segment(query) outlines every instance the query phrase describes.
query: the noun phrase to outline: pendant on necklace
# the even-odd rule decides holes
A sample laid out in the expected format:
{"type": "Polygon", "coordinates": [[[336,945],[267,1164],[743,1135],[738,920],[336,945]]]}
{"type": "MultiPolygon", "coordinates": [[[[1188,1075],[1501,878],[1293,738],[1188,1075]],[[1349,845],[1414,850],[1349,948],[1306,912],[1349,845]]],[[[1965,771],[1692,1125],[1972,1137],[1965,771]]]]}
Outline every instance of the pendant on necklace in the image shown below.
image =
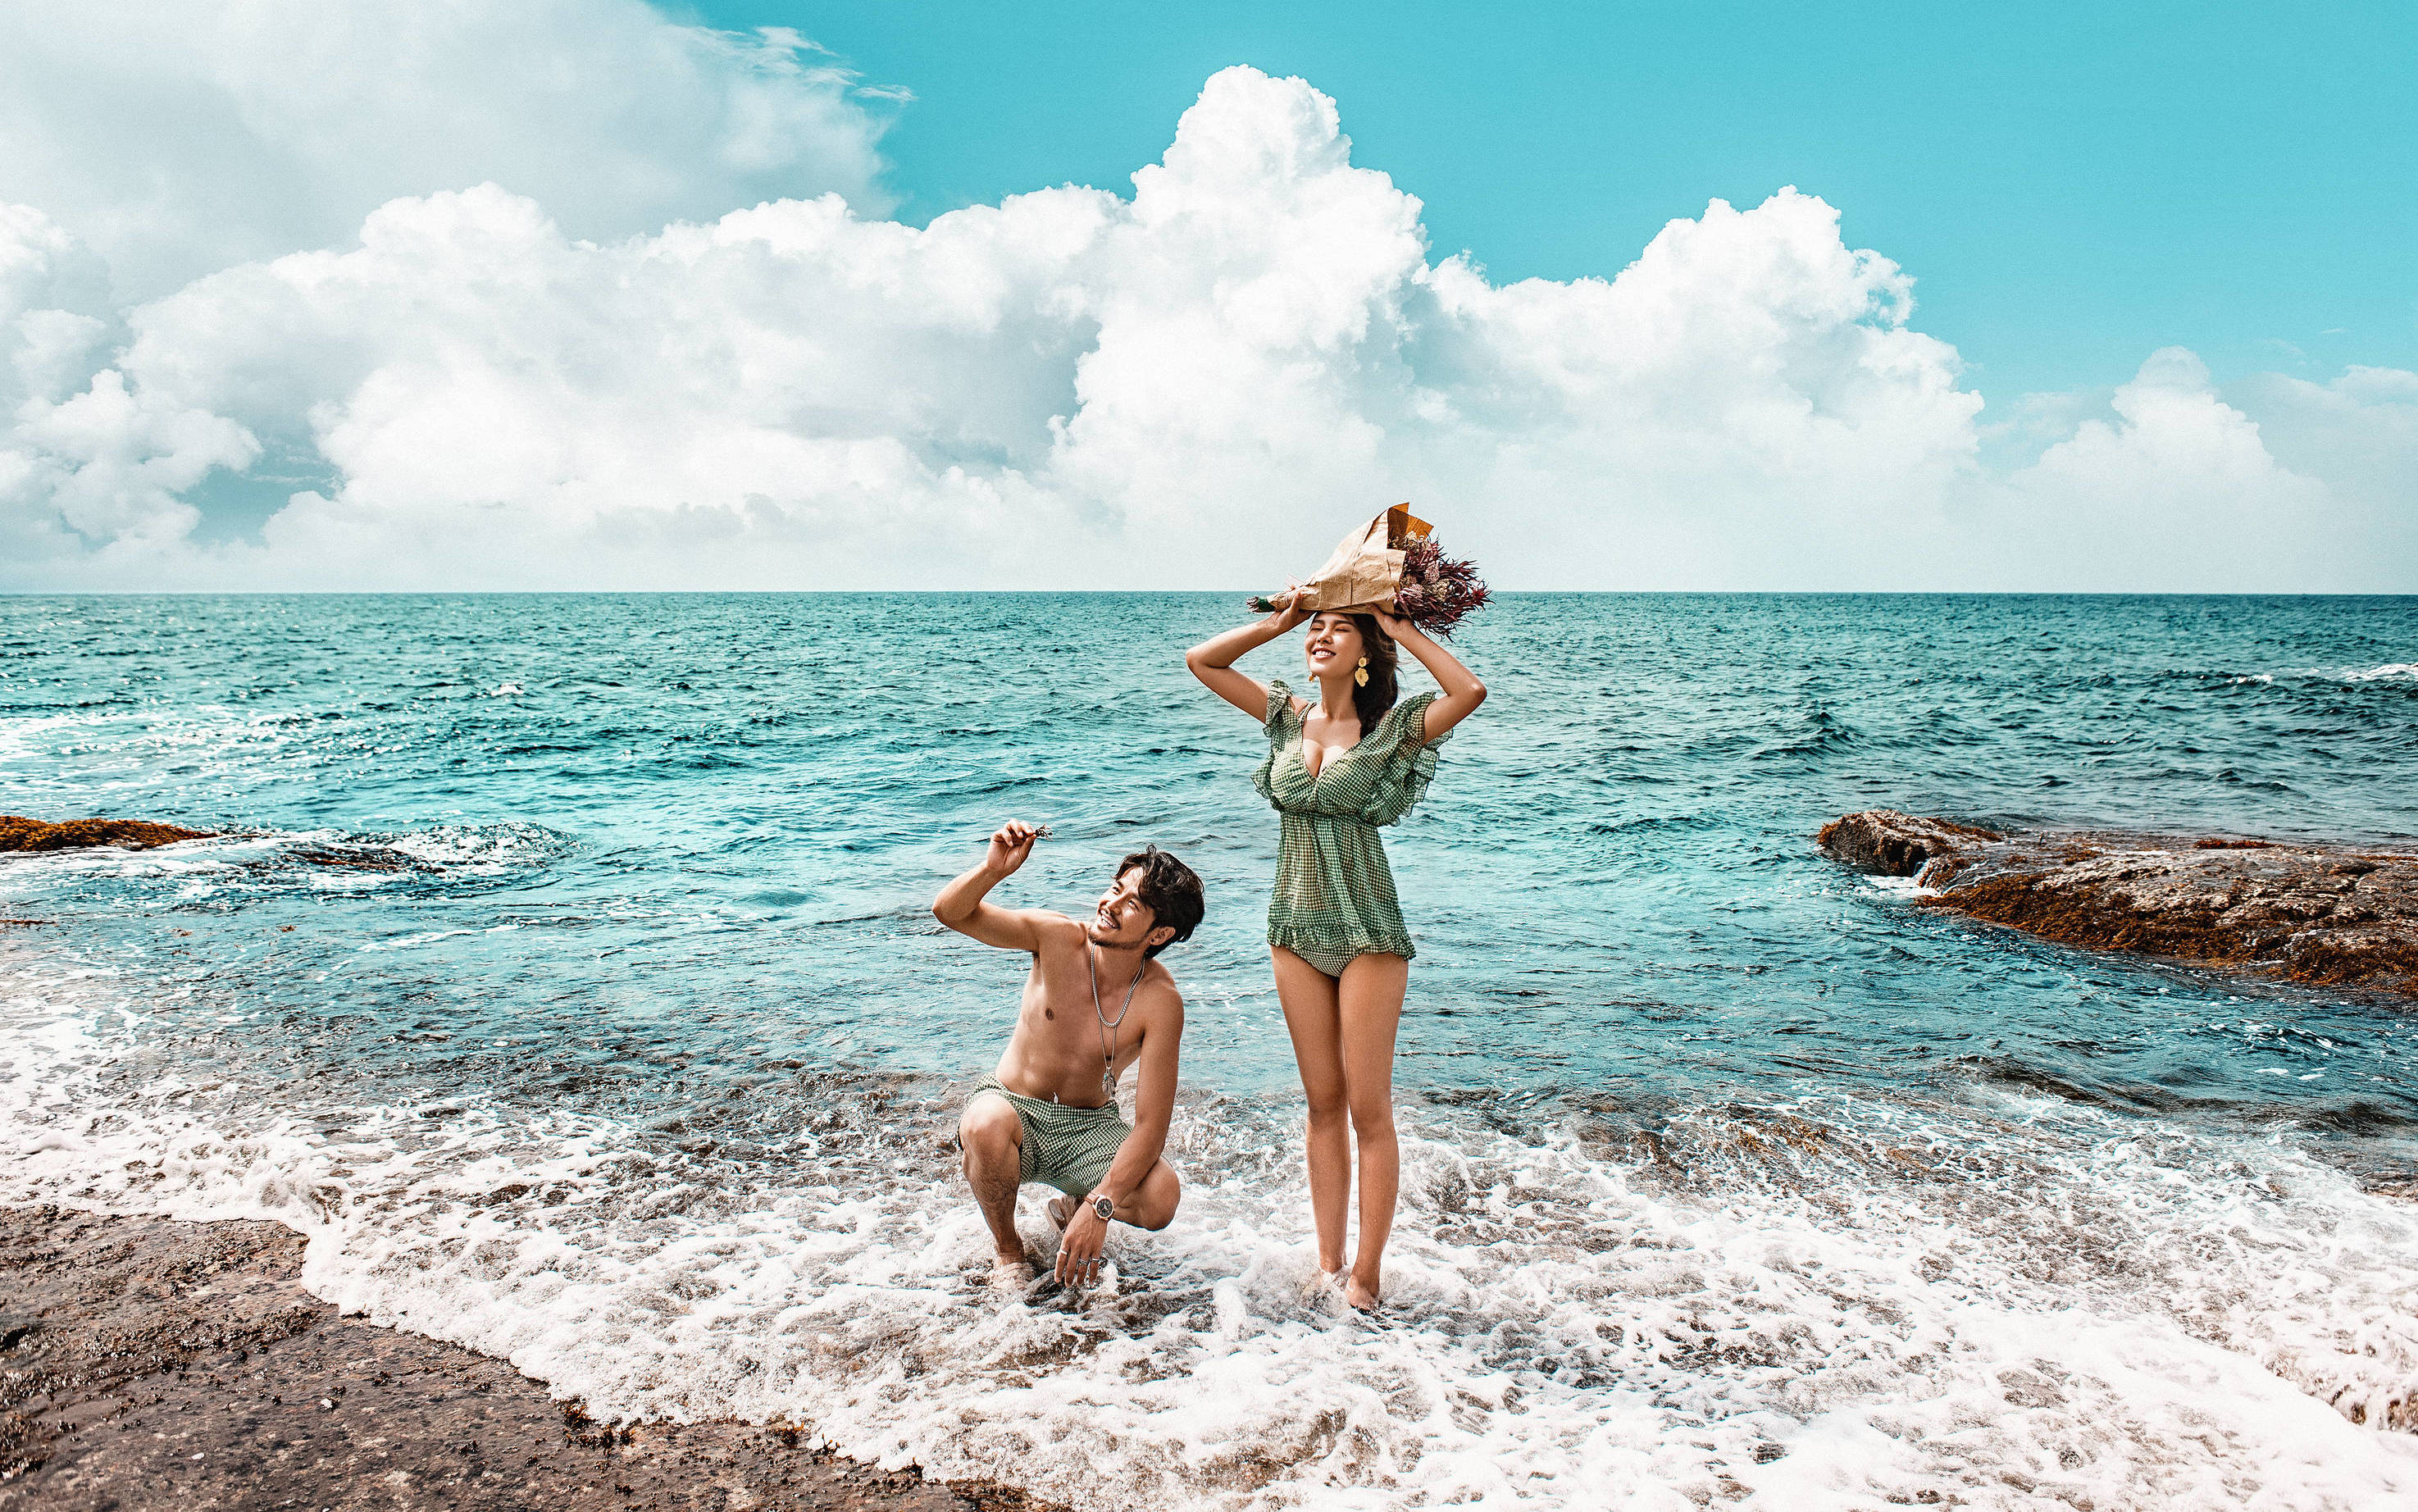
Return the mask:
{"type": "Polygon", "coordinates": [[[1114,1082],[1112,1061],[1109,1061],[1104,1064],[1103,1080],[1104,1096],[1114,1097],[1114,1082]]]}

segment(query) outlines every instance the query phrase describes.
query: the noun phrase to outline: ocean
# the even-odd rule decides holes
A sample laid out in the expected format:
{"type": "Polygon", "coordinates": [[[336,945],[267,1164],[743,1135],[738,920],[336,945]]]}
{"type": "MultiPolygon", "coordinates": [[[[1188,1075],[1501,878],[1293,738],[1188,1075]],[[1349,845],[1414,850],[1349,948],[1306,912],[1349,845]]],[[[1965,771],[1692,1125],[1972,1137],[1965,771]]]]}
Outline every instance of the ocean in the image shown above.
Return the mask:
{"type": "MultiPolygon", "coordinates": [[[[1429,800],[1386,839],[1417,946],[1397,1068],[1405,1179],[1381,1319],[1339,1318],[1315,1302],[1293,1064],[1262,941],[1278,825],[1247,784],[1263,737],[1185,673],[1184,649],[1243,617],[1237,594],[724,595],[0,598],[0,812],[153,818],[226,833],[165,850],[0,857],[0,1202],[288,1222],[310,1236],[306,1284],[346,1308],[504,1358],[603,1416],[788,1420],[853,1457],[1009,1482],[1081,1507],[2353,1507],[2418,1506],[2418,1107],[2410,1003],[2068,949],[1916,908],[1910,884],[1848,874],[1814,847],[1825,819],[1875,805],[2000,825],[2084,825],[2412,844],[2418,825],[2418,599],[1506,595],[1460,638],[1492,697],[1451,740],[1429,800]],[[1188,1191],[1171,1228],[1115,1235],[1111,1285],[1002,1305],[981,1289],[987,1245],[947,1148],[956,1101],[1011,1029],[1024,963],[941,929],[928,902],[1007,817],[1054,827],[1002,901],[1084,911],[1125,851],[1159,843],[1204,876],[1208,922],[1165,957],[1188,1000],[1183,1085],[1169,1153],[1188,1191]]],[[[1241,664],[1261,678],[1299,674],[1290,640],[1241,664]]]]}

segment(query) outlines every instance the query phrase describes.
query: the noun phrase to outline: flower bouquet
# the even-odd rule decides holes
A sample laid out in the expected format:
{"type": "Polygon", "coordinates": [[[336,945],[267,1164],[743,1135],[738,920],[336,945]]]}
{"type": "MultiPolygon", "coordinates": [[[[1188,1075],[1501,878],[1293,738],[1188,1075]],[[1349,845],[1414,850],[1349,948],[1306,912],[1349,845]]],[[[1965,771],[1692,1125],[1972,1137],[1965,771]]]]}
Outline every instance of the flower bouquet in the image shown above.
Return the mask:
{"type": "MultiPolygon", "coordinates": [[[[1431,537],[1431,526],[1411,514],[1406,505],[1392,508],[1345,537],[1323,568],[1301,587],[1309,611],[1383,609],[1405,619],[1427,634],[1447,638],[1465,617],[1487,604],[1491,594],[1471,562],[1446,557],[1431,537]]],[[[1294,590],[1254,597],[1246,605],[1257,613],[1279,609],[1294,590]]]]}

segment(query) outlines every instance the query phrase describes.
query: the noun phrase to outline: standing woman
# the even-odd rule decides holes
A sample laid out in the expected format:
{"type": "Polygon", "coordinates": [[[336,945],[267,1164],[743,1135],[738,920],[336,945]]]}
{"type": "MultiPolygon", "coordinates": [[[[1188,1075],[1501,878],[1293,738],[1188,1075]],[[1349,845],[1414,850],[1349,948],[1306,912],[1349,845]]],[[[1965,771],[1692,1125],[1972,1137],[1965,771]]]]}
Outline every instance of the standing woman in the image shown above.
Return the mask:
{"type": "Polygon", "coordinates": [[[1355,1309],[1370,1309],[1379,1299],[1383,1256],[1396,1208],[1400,1161],[1390,1092],[1395,1044],[1414,947],[1402,919],[1378,828],[1398,821],[1423,795],[1436,768],[1438,744],[1486,697],[1486,689],[1459,661],[1403,619],[1381,612],[1306,612],[1297,593],[1267,619],[1220,634],[1187,652],[1187,666],[1209,689],[1263,724],[1270,748],[1252,781],[1281,815],[1280,851],[1267,929],[1275,976],[1308,1100],[1308,1162],[1320,1267],[1355,1309]],[[1308,619],[1304,649],[1317,701],[1304,701],[1281,680],[1265,685],[1233,669],[1232,662],[1308,619]],[[1397,702],[1397,647],[1407,647],[1444,690],[1397,702]],[[1358,1247],[1345,1275],[1344,1242],[1355,1140],[1361,1184],[1358,1247]]]}

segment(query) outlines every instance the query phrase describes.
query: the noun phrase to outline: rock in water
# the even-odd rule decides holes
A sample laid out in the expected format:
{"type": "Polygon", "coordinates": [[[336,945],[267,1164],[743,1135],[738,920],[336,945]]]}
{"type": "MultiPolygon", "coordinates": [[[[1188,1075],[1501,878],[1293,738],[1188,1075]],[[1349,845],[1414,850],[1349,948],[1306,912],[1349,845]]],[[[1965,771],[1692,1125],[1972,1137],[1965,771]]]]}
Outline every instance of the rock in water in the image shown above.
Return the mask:
{"type": "Polygon", "coordinates": [[[1839,861],[1864,872],[1895,877],[1914,877],[1934,860],[1972,849],[1981,842],[2001,839],[1997,832],[1936,818],[1922,818],[1886,809],[1849,814],[1825,826],[1816,837],[1822,848],[1839,861]]]}
{"type": "Polygon", "coordinates": [[[1913,878],[1936,892],[1918,903],[2079,946],[2131,951],[2255,970],[2306,984],[2365,986],[2418,995],[2418,853],[2372,848],[2089,831],[2000,834],[1959,824],[1881,810],[1848,815],[1823,828],[1819,843],[1834,857],[1859,869],[1913,878]]]}
{"type": "Polygon", "coordinates": [[[191,839],[214,837],[209,833],[150,821],[95,817],[53,824],[23,817],[0,815],[0,851],[48,851],[94,847],[143,848],[191,839]]]}

